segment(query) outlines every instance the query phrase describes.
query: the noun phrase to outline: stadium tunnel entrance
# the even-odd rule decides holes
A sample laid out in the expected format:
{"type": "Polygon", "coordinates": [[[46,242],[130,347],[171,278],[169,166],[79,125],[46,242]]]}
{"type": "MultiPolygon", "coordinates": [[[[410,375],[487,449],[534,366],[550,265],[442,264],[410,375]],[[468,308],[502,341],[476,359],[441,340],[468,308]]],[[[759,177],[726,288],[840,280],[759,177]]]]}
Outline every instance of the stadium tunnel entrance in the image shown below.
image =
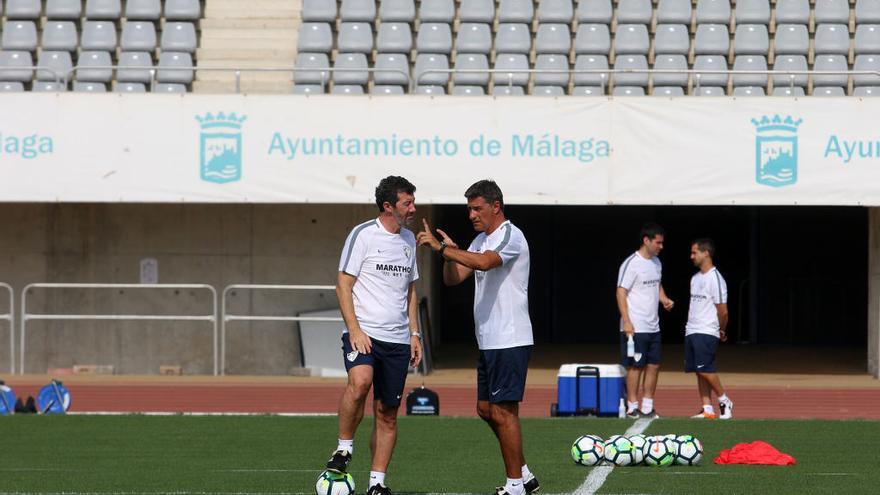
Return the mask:
{"type": "MultiPolygon", "coordinates": [[[[531,257],[530,308],[536,343],[559,347],[595,344],[609,348],[617,346],[619,320],[614,293],[619,264],[638,247],[638,231],[645,221],[656,221],[666,229],[665,247],[661,255],[664,289],[677,304],[671,312],[660,311],[663,343],[681,344],[688,310],[689,282],[695,271],[689,258],[691,240],[710,236],[717,244],[716,264],[728,283],[730,317],[728,332],[730,341],[739,347],[822,350],[809,356],[860,355],[856,368],[868,372],[869,310],[869,218],[876,216],[868,208],[811,206],[505,206],[507,217],[522,229],[529,241],[531,257]]],[[[435,325],[443,330],[438,358],[442,361],[442,346],[473,341],[472,280],[460,287],[443,287],[438,259],[434,286],[435,325]]],[[[460,244],[467,245],[475,235],[462,206],[435,206],[436,224],[460,244]]]]}

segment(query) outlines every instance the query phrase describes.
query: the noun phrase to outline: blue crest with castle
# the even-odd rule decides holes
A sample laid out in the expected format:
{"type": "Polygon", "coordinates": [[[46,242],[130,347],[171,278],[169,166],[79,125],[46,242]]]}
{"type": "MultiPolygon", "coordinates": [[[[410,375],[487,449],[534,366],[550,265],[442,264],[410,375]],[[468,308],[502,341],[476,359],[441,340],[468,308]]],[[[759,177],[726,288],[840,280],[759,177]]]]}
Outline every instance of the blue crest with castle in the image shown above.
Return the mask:
{"type": "Polygon", "coordinates": [[[755,143],[756,151],[756,183],[773,187],[779,187],[791,185],[797,182],[798,139],[797,134],[799,125],[803,122],[799,117],[796,121],[792,116],[783,117],[777,114],[773,116],[764,116],[760,119],[750,119],[756,128],[756,139],[755,143]]]}
{"type": "Polygon", "coordinates": [[[209,112],[202,116],[196,116],[201,128],[200,139],[200,174],[202,180],[218,183],[228,183],[240,180],[242,173],[242,125],[246,119],[245,115],[239,116],[235,112],[227,114],[221,112],[214,114],[209,112]]]}

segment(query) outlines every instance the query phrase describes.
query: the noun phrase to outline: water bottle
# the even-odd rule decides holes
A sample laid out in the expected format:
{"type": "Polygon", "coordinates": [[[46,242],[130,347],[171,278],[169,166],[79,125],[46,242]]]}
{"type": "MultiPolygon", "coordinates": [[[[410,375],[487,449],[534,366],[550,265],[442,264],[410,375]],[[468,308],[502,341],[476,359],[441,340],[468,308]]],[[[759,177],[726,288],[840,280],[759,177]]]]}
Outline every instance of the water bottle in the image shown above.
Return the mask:
{"type": "Polygon", "coordinates": [[[618,417],[623,419],[626,415],[626,408],[625,403],[623,398],[620,398],[618,410],[618,417]]]}
{"type": "Polygon", "coordinates": [[[634,337],[630,334],[627,339],[627,357],[634,357],[635,355],[634,337]]]}

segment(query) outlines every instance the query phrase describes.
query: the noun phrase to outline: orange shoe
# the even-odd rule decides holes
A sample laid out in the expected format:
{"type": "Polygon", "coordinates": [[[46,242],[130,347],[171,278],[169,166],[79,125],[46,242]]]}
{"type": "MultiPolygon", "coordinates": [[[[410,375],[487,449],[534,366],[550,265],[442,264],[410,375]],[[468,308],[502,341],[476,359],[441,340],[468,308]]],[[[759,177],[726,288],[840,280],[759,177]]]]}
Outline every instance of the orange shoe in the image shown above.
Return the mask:
{"type": "Polygon", "coordinates": [[[691,415],[691,419],[717,419],[717,415],[713,413],[709,413],[702,410],[697,414],[692,416],[691,415]]]}

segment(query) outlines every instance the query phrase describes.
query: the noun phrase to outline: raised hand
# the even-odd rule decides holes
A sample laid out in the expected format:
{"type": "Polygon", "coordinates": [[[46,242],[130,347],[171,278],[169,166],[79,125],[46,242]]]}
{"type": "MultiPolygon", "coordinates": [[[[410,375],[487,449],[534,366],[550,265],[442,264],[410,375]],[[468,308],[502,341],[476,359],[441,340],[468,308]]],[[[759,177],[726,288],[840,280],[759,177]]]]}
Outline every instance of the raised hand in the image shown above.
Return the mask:
{"type": "Polygon", "coordinates": [[[418,233],[416,239],[419,246],[427,245],[436,251],[440,249],[440,241],[432,234],[429,226],[426,219],[423,218],[423,224],[424,230],[418,233]]]}

